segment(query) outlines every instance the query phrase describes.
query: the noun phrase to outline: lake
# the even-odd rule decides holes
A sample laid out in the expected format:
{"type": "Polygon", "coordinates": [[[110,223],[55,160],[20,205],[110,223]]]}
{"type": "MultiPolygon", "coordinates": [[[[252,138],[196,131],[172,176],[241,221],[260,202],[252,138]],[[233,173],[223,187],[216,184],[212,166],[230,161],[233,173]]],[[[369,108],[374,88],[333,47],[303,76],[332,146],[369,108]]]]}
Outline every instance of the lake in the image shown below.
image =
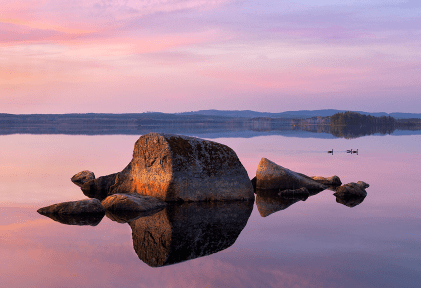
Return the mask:
{"type": "Polygon", "coordinates": [[[94,172],[97,177],[121,171],[131,160],[134,143],[140,135],[0,135],[0,241],[1,245],[0,282],[2,287],[418,287],[421,282],[421,233],[420,210],[421,135],[374,135],[351,139],[335,138],[329,134],[291,132],[282,134],[258,132],[189,134],[228,145],[235,151],[251,178],[255,176],[260,159],[265,157],[282,166],[310,176],[326,176],[338,175],[343,183],[364,181],[370,184],[367,197],[358,205],[351,207],[338,203],[332,191],[325,190],[303,201],[280,207],[279,211],[266,215],[258,201],[251,204],[202,204],[194,206],[171,207],[154,215],[140,218],[133,224],[119,223],[106,216],[95,226],[65,225],[38,214],[38,208],[60,202],[84,199],[82,191],[69,180],[76,173],[86,169],[94,172]],[[144,246],[146,226],[159,221],[173,229],[168,239],[171,249],[151,236],[144,246]],[[358,155],[346,153],[348,149],[358,149],[358,155]],[[333,148],[334,154],[327,154],[333,148]]]}

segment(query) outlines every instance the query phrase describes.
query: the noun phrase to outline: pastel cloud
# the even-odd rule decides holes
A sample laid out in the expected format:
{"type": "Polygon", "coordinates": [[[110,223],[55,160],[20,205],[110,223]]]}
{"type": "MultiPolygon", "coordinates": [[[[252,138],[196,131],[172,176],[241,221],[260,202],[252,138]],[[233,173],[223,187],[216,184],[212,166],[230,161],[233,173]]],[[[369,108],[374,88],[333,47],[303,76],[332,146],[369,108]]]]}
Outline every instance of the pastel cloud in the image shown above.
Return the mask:
{"type": "MultiPolygon", "coordinates": [[[[250,109],[262,98],[269,102],[278,94],[282,99],[296,94],[302,100],[315,95],[337,106],[324,108],[344,108],[346,102],[337,97],[333,103],[328,93],[343,95],[371,94],[374,100],[388,93],[385,103],[392,103],[395,91],[401,90],[408,101],[414,100],[414,92],[419,85],[419,65],[421,58],[418,52],[421,22],[419,5],[412,1],[320,1],[315,4],[305,0],[275,2],[267,0],[256,2],[223,0],[209,1],[192,0],[128,1],[42,1],[30,0],[18,2],[7,0],[0,18],[0,86],[5,92],[0,101],[9,113],[26,113],[18,108],[25,103],[39,103],[33,112],[53,109],[57,112],[141,112],[123,104],[116,107],[113,97],[124,95],[125,100],[143,107],[142,111],[155,110],[168,112],[223,107],[217,106],[207,107],[212,98],[226,102],[223,106],[232,109],[250,109]],[[70,96],[96,103],[101,98],[102,106],[89,106],[79,107],[66,104],[70,96]],[[238,107],[238,99],[247,99],[243,107],[238,107]],[[149,101],[151,94],[156,102],[149,101]]],[[[294,109],[274,106],[268,103],[265,110],[294,109]]],[[[395,107],[386,104],[373,110],[387,110],[395,107]]],[[[415,112],[413,102],[403,108],[415,112]]]]}

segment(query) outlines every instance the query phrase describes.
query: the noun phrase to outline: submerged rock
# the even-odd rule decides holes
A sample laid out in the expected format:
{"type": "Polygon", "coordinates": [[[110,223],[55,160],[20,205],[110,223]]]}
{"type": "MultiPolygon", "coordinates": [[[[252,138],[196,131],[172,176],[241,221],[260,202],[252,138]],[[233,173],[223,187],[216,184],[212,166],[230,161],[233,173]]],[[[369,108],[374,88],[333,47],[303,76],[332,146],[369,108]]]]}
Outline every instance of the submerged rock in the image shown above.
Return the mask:
{"type": "Polygon", "coordinates": [[[152,196],[163,201],[201,201],[224,200],[247,200],[254,199],[253,188],[247,173],[234,151],[227,146],[214,142],[191,137],[168,134],[149,133],[139,138],[135,144],[132,160],[124,170],[119,173],[99,178],[84,184],[82,188],[85,194],[102,199],[109,195],[121,193],[135,193],[145,196],[152,196]],[[98,181],[104,177],[104,181],[98,181]]]}
{"type": "Polygon", "coordinates": [[[335,193],[333,194],[338,197],[352,196],[363,197],[367,196],[367,192],[366,192],[363,184],[359,184],[352,182],[341,186],[337,188],[335,193]]]}
{"type": "Polygon", "coordinates": [[[142,217],[130,222],[129,224],[132,230],[133,243],[134,249],[141,260],[151,267],[156,267],[165,266],[201,257],[215,253],[232,246],[247,223],[253,208],[253,201],[234,201],[232,202],[203,202],[176,204],[171,204],[163,210],[149,217],[142,217]]]}
{"type": "Polygon", "coordinates": [[[150,196],[141,196],[138,194],[114,194],[109,196],[101,202],[102,206],[107,210],[115,212],[122,211],[147,212],[153,210],[161,209],[168,205],[168,204],[160,200],[150,196]]]}
{"type": "Polygon", "coordinates": [[[312,176],[311,178],[315,181],[324,185],[329,186],[338,186],[342,185],[342,183],[339,177],[335,175],[334,176],[328,177],[327,178],[320,176],[312,176]]]}
{"type": "Polygon", "coordinates": [[[304,201],[310,196],[310,194],[307,188],[303,187],[298,189],[292,190],[284,190],[279,192],[278,195],[281,197],[289,199],[298,199],[304,201]]]}
{"type": "Polygon", "coordinates": [[[314,190],[319,191],[323,190],[327,188],[326,186],[315,181],[309,177],[303,174],[292,171],[277,164],[265,158],[262,158],[259,164],[256,174],[256,188],[259,189],[275,190],[276,189],[281,190],[292,189],[296,189],[304,187],[310,190],[314,190]]]}
{"type": "Polygon", "coordinates": [[[80,214],[104,214],[105,210],[100,201],[96,199],[88,199],[84,200],[74,201],[60,203],[41,208],[36,211],[42,215],[53,214],[73,215],[80,214]]]}
{"type": "Polygon", "coordinates": [[[95,179],[95,176],[93,172],[86,170],[84,170],[74,175],[71,179],[72,182],[77,185],[81,187],[84,183],[88,182],[95,179]]]}

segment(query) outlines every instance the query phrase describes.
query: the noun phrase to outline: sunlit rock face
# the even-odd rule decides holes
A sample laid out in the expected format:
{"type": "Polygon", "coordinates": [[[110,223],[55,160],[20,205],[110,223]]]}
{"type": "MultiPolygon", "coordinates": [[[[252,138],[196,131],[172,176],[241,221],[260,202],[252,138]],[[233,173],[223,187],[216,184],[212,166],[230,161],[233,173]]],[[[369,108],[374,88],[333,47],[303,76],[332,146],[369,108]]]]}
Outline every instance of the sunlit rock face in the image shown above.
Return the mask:
{"type": "Polygon", "coordinates": [[[37,212],[54,220],[61,223],[71,225],[89,225],[94,226],[98,224],[101,220],[105,214],[105,210],[98,199],[87,199],[86,200],[74,201],[60,203],[41,208],[37,210],[37,212]]]}
{"type": "Polygon", "coordinates": [[[232,149],[224,145],[214,142],[191,137],[168,134],[149,133],[139,138],[135,145],[132,160],[124,170],[114,176],[110,175],[93,180],[85,184],[82,189],[87,196],[102,199],[108,195],[120,193],[136,193],[146,196],[152,196],[163,201],[206,201],[247,200],[254,199],[253,189],[247,172],[232,149]]]}
{"type": "Polygon", "coordinates": [[[265,158],[262,158],[259,164],[256,174],[256,189],[276,190],[297,189],[304,187],[310,190],[319,191],[323,190],[327,188],[326,186],[315,181],[309,177],[303,174],[292,171],[277,164],[265,158]]]}
{"type": "Polygon", "coordinates": [[[163,210],[149,217],[142,217],[128,223],[132,229],[132,233],[134,249],[141,260],[152,267],[157,267],[169,265],[212,254],[232,246],[246,225],[253,208],[253,201],[234,201],[232,202],[203,202],[176,204],[171,204],[163,210]]]}
{"type": "Polygon", "coordinates": [[[145,212],[162,208],[168,205],[167,203],[160,200],[156,198],[149,196],[143,196],[136,194],[114,194],[109,196],[101,202],[101,203],[106,210],[114,212],[125,211],[132,211],[145,212]]]}

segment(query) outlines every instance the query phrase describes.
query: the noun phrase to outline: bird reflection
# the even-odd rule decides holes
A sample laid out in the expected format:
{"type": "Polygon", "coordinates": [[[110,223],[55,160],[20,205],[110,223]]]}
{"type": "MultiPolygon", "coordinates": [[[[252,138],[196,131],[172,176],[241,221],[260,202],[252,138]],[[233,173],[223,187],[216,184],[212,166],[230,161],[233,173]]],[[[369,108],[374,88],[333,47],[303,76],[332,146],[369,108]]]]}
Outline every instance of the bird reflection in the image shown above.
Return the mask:
{"type": "Polygon", "coordinates": [[[151,216],[142,217],[128,223],[132,230],[133,243],[134,249],[141,260],[151,267],[156,267],[165,266],[209,255],[225,249],[234,244],[239,235],[246,225],[253,208],[253,201],[239,201],[233,202],[211,203],[207,202],[175,204],[170,205],[163,210],[151,216]]]}

